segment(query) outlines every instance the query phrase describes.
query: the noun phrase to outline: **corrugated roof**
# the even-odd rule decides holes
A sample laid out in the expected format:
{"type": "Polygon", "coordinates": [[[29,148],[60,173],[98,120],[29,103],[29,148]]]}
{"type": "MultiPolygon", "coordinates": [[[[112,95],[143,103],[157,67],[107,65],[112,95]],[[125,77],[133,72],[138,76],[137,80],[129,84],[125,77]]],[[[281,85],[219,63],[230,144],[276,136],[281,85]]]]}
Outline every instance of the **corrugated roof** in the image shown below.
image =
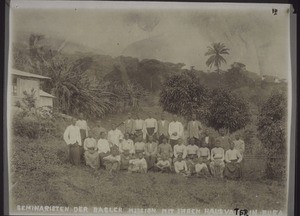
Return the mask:
{"type": "Polygon", "coordinates": [[[41,79],[52,79],[49,77],[39,75],[26,72],[15,69],[11,69],[10,72],[11,70],[11,74],[19,76],[28,77],[36,78],[41,79]]]}
{"type": "Polygon", "coordinates": [[[43,91],[43,90],[40,89],[39,92],[40,97],[49,97],[54,98],[56,97],[48,93],[43,91]]]}

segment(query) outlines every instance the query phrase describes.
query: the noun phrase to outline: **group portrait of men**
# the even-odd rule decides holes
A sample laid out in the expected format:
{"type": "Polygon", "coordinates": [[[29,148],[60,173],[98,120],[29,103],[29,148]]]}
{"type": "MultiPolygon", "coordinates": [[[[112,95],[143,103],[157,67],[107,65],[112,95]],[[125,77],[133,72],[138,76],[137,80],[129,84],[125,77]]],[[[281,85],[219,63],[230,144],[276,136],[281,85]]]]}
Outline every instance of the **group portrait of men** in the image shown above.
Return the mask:
{"type": "Polygon", "coordinates": [[[153,118],[152,112],[147,112],[147,119],[142,119],[139,113],[135,114],[135,119],[129,112],[127,119],[119,124],[112,123],[109,131],[103,128],[100,121],[98,121],[96,127],[89,128],[87,123],[82,114],[80,114],[78,119],[73,118],[72,123],[66,129],[64,133],[64,139],[69,148],[69,156],[70,162],[74,165],[84,164],[96,170],[102,168],[107,170],[111,173],[123,170],[128,172],[147,173],[147,171],[176,173],[188,177],[194,176],[207,178],[212,177],[232,179],[240,179],[242,176],[242,165],[245,148],[245,144],[238,134],[231,140],[227,134],[225,129],[220,129],[218,137],[212,137],[204,126],[197,118],[196,114],[193,114],[185,127],[176,114],[172,114],[172,120],[167,120],[165,112],[161,112],[160,119],[153,118]],[[122,125],[124,128],[123,132],[118,128],[122,125]]]}

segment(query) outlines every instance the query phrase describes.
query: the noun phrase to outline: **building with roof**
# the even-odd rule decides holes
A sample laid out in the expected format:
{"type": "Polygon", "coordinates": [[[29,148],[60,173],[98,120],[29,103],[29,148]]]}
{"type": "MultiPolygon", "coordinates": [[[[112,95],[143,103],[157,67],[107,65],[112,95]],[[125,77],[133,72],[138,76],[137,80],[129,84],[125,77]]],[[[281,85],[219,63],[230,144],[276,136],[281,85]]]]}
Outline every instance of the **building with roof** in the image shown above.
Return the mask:
{"type": "Polygon", "coordinates": [[[53,100],[54,96],[46,92],[41,89],[41,82],[45,81],[46,80],[50,80],[51,78],[18,70],[14,69],[10,69],[10,73],[12,77],[12,101],[14,106],[18,102],[22,103],[22,100],[25,96],[24,92],[30,93],[33,91],[36,99],[35,104],[37,108],[42,107],[53,107],[53,100]]]}

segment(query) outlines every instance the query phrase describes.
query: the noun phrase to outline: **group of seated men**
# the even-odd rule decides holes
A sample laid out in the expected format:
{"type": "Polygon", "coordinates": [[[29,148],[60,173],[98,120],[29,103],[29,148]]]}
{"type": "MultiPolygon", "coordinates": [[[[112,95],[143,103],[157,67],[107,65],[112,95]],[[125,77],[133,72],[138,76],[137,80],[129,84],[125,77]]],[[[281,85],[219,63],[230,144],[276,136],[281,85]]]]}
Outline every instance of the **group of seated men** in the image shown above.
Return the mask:
{"type": "Polygon", "coordinates": [[[120,170],[126,170],[130,172],[146,173],[149,170],[163,172],[173,172],[187,176],[193,175],[207,177],[212,176],[236,179],[241,177],[241,164],[245,147],[243,142],[237,135],[234,141],[225,136],[224,130],[220,130],[220,137],[214,140],[208,135],[206,130],[203,134],[201,122],[197,121],[195,115],[192,116],[192,120],[188,122],[187,129],[188,135],[187,139],[183,139],[184,126],[177,120],[177,116],[173,114],[173,120],[169,123],[164,117],[164,112],[159,121],[151,117],[151,112],[146,120],[141,120],[138,115],[136,120],[132,119],[130,113],[125,123],[124,135],[113,122],[111,130],[107,133],[106,130],[99,125],[94,130],[89,130],[86,123],[81,114],[79,120],[74,119],[72,124],[67,128],[64,134],[64,139],[69,147],[69,154],[71,163],[77,165],[83,162],[87,165],[95,169],[103,167],[110,172],[116,172],[120,170]]]}

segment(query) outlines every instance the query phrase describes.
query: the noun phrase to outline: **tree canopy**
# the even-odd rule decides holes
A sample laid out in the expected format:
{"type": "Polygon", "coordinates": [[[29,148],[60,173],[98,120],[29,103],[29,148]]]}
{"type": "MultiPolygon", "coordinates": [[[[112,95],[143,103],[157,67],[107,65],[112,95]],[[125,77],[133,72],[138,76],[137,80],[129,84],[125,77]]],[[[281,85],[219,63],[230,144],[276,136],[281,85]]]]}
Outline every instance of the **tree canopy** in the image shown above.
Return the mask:
{"type": "Polygon", "coordinates": [[[182,115],[188,118],[193,114],[191,113],[196,113],[199,118],[207,119],[207,109],[205,109],[208,94],[207,90],[204,86],[200,84],[199,79],[194,72],[188,72],[181,75],[177,75],[171,76],[164,84],[160,96],[160,103],[165,111],[182,115]]]}
{"type": "Polygon", "coordinates": [[[250,122],[250,118],[249,107],[246,101],[241,97],[231,92],[231,91],[220,88],[216,88],[211,93],[211,102],[209,108],[211,114],[208,121],[208,125],[216,129],[224,128],[230,131],[228,132],[233,132],[246,126],[250,122]]]}
{"type": "Polygon", "coordinates": [[[227,90],[219,88],[215,89],[211,89],[200,84],[200,79],[195,72],[190,71],[181,75],[174,75],[164,83],[161,93],[160,102],[164,110],[173,113],[179,114],[189,119],[194,112],[200,120],[206,124],[216,129],[225,128],[232,132],[233,132],[244,127],[249,123],[250,119],[249,109],[248,105],[244,99],[234,94],[227,90]]]}
{"type": "Polygon", "coordinates": [[[220,69],[219,69],[222,63],[226,63],[226,61],[224,57],[221,55],[227,55],[229,54],[228,50],[230,49],[226,48],[225,44],[218,42],[220,43],[212,43],[212,45],[210,46],[208,46],[208,50],[205,54],[205,56],[211,56],[207,59],[206,64],[207,66],[211,68],[213,66],[215,66],[217,68],[217,72],[220,73],[220,69]]]}

